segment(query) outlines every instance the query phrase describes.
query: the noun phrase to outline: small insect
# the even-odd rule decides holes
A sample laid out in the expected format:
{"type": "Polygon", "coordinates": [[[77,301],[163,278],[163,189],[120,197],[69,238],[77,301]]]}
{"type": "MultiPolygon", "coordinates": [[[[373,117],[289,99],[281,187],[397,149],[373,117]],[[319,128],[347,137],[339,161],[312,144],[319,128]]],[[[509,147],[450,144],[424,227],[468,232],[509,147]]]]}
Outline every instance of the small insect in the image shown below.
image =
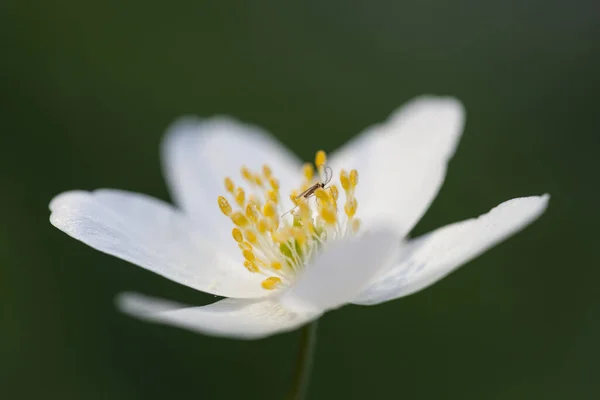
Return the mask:
{"type": "Polygon", "coordinates": [[[311,197],[319,188],[323,188],[331,181],[333,173],[332,174],[332,169],[326,165],[325,170],[325,178],[326,178],[324,183],[318,182],[313,185],[300,194],[294,198],[297,200],[303,197],[303,198],[307,199],[311,197]]]}
{"type": "MultiPolygon", "coordinates": [[[[324,167],[325,172],[325,182],[317,182],[307,189],[295,197],[295,201],[301,198],[308,199],[313,196],[318,189],[323,188],[330,182],[333,176],[333,172],[331,168],[327,166],[324,167]]],[[[291,209],[282,215],[282,217],[291,212],[295,210],[299,206],[296,206],[291,209]]]]}

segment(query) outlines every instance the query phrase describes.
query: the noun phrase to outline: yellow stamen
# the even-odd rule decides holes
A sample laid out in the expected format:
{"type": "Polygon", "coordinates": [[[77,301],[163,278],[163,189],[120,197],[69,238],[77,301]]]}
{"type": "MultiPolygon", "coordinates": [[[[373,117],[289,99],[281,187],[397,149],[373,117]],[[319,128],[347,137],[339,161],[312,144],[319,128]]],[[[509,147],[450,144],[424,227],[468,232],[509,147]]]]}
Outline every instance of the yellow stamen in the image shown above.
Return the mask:
{"type": "Polygon", "coordinates": [[[243,253],[242,253],[245,259],[251,262],[254,262],[256,259],[255,254],[250,250],[244,250],[243,253]]]}
{"type": "Polygon", "coordinates": [[[330,198],[328,194],[324,189],[320,188],[316,190],[315,195],[319,201],[320,201],[324,203],[329,203],[330,198]]]}
{"type": "Polygon", "coordinates": [[[254,202],[250,201],[247,205],[245,210],[245,214],[248,219],[254,223],[256,223],[259,214],[258,211],[257,207],[254,202]]]}
{"type": "Polygon", "coordinates": [[[269,178],[269,183],[272,189],[276,191],[278,191],[280,187],[279,182],[277,179],[273,178],[269,178]]]}
{"type": "Polygon", "coordinates": [[[254,263],[247,260],[244,260],[244,266],[249,270],[247,271],[254,272],[258,272],[259,270],[259,269],[254,263]]]}
{"type": "Polygon", "coordinates": [[[361,226],[361,220],[357,218],[352,220],[352,229],[353,233],[357,233],[359,230],[361,226]]]}
{"type": "Polygon", "coordinates": [[[218,204],[220,208],[224,215],[229,216],[230,216],[232,212],[232,208],[231,206],[225,197],[219,195],[218,200],[218,204]]]}
{"type": "Polygon", "coordinates": [[[267,232],[268,228],[268,224],[266,220],[261,218],[262,219],[258,220],[257,229],[259,232],[259,233],[263,234],[267,232]]]}
{"type": "Polygon", "coordinates": [[[278,201],[278,196],[276,191],[272,190],[268,190],[266,194],[267,199],[275,203],[279,202],[278,201]]]}
{"type": "Polygon", "coordinates": [[[273,217],[268,220],[269,228],[270,231],[275,230],[279,228],[279,224],[280,222],[279,217],[278,215],[274,215],[273,217]]]}
{"type": "Polygon", "coordinates": [[[266,177],[264,178],[270,179],[272,175],[272,170],[269,166],[265,164],[262,168],[263,172],[263,175],[266,177]]]}
{"type": "Polygon", "coordinates": [[[348,217],[351,218],[355,215],[357,207],[357,203],[356,199],[352,198],[351,198],[346,201],[346,203],[344,207],[345,212],[348,217]]]}
{"type": "Polygon", "coordinates": [[[231,178],[227,177],[226,177],[224,181],[225,187],[228,193],[233,193],[235,186],[231,178]]]}
{"type": "Polygon", "coordinates": [[[337,201],[339,196],[339,192],[336,186],[335,185],[331,185],[329,189],[333,199],[335,200],[333,201],[337,201]]]}
{"type": "Polygon", "coordinates": [[[271,201],[268,201],[263,208],[263,215],[268,218],[273,218],[277,213],[277,208],[275,202],[271,201]]]}
{"type": "Polygon", "coordinates": [[[247,230],[243,232],[246,239],[247,240],[252,244],[254,244],[257,242],[257,238],[256,234],[252,231],[247,230]]]}
{"type": "Polygon", "coordinates": [[[319,150],[316,154],[315,160],[315,164],[318,169],[320,169],[326,162],[326,154],[323,150],[319,150]]]}
{"type": "Polygon", "coordinates": [[[292,190],[289,197],[291,201],[295,204],[297,204],[299,199],[297,198],[299,194],[298,191],[294,190],[292,190]]]}
{"type": "Polygon", "coordinates": [[[297,241],[300,246],[303,246],[306,242],[308,238],[305,232],[302,228],[296,227],[292,227],[287,231],[287,235],[291,238],[292,238],[297,241]]]}
{"type": "Polygon", "coordinates": [[[280,282],[281,284],[281,279],[277,277],[270,277],[262,281],[261,285],[264,289],[269,290],[273,290],[280,282]]]}
{"type": "Polygon", "coordinates": [[[233,228],[232,233],[232,235],[235,241],[239,243],[243,241],[243,238],[241,230],[237,228],[233,228]]]}
{"type": "Polygon", "coordinates": [[[310,208],[308,204],[305,199],[300,199],[300,201],[298,201],[298,210],[297,215],[302,219],[306,219],[310,218],[310,208]]]}
{"type": "Polygon", "coordinates": [[[313,165],[309,163],[305,163],[303,167],[303,174],[307,181],[311,182],[314,176],[314,170],[313,165]]]}
{"type": "Polygon", "coordinates": [[[315,235],[316,231],[314,224],[313,225],[312,221],[309,221],[308,224],[305,225],[308,232],[309,236],[311,236],[315,235]]]}
{"type": "Polygon", "coordinates": [[[350,172],[349,178],[350,184],[354,187],[356,187],[358,183],[358,173],[356,169],[352,169],[350,172]]]}
{"type": "Polygon", "coordinates": [[[264,184],[262,178],[258,175],[254,175],[253,178],[254,183],[258,186],[261,187],[263,187],[264,184]]]}
{"type": "Polygon", "coordinates": [[[287,242],[289,239],[289,237],[281,232],[277,231],[273,231],[272,233],[271,231],[271,238],[275,243],[279,244],[287,242]]]}
{"type": "Polygon", "coordinates": [[[336,223],[337,221],[337,216],[334,210],[328,207],[323,207],[319,210],[319,214],[322,219],[328,224],[332,225],[336,223]]]}
{"type": "Polygon", "coordinates": [[[262,204],[262,202],[259,197],[258,197],[253,193],[251,193],[248,197],[248,202],[253,202],[256,206],[260,208],[262,204]]]}
{"type": "Polygon", "coordinates": [[[235,194],[235,199],[237,204],[241,207],[243,207],[245,203],[245,193],[243,189],[241,188],[237,188],[235,194]]]}
{"type": "Polygon", "coordinates": [[[247,242],[240,242],[239,244],[238,242],[238,247],[243,251],[250,251],[252,250],[252,246],[247,242]]]}
{"type": "Polygon", "coordinates": [[[350,187],[350,183],[349,178],[345,170],[341,170],[340,173],[340,182],[342,186],[342,188],[346,191],[348,191],[350,187]]]}
{"type": "Polygon", "coordinates": [[[271,268],[276,269],[274,270],[279,270],[283,267],[282,266],[281,262],[277,261],[273,261],[271,264],[271,268]]]}
{"type": "Polygon", "coordinates": [[[236,212],[232,214],[231,213],[231,218],[235,225],[239,226],[240,227],[244,227],[248,225],[249,223],[248,218],[241,212],[236,212]]]}
{"type": "Polygon", "coordinates": [[[254,182],[253,181],[252,178],[252,174],[248,168],[244,166],[242,166],[240,171],[243,178],[250,183],[254,182]]]}

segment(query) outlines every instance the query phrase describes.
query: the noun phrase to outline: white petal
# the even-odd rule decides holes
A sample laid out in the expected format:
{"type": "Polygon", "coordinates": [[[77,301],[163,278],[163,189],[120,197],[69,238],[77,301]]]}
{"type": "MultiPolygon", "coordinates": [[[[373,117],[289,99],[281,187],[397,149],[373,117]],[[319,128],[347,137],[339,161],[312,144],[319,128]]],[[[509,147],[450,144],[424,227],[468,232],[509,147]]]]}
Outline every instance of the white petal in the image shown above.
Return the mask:
{"type": "Polygon", "coordinates": [[[455,98],[423,96],[416,99],[397,110],[382,124],[370,127],[344,147],[331,155],[331,165],[334,171],[356,168],[359,173],[359,183],[356,191],[359,207],[359,215],[365,224],[377,224],[382,221],[395,224],[404,234],[408,233],[423,215],[435,197],[444,180],[448,161],[453,155],[462,132],[465,118],[463,105],[455,98]]]}
{"type": "Polygon", "coordinates": [[[264,296],[264,291],[259,284],[262,278],[248,272],[241,262],[237,263],[225,252],[221,250],[210,235],[209,229],[200,230],[185,216],[168,204],[144,195],[115,190],[100,190],[95,192],[75,191],[62,193],[53,199],[50,205],[51,212],[50,220],[53,225],[73,237],[100,251],[113,255],[147,269],[174,281],[204,292],[230,297],[257,297],[264,296]]]}
{"type": "Polygon", "coordinates": [[[287,201],[289,190],[301,183],[301,162],[269,134],[256,126],[244,124],[227,117],[216,117],[205,119],[184,117],[174,122],[168,130],[163,147],[163,166],[175,203],[196,219],[214,227],[224,240],[231,241],[230,233],[232,226],[229,220],[220,213],[217,204],[217,196],[226,194],[224,186],[224,177],[231,177],[238,185],[244,183],[240,174],[240,167],[245,166],[259,173],[265,163],[272,168],[274,176],[280,181],[282,197],[287,201]]]}
{"type": "Polygon", "coordinates": [[[118,297],[117,302],[119,308],[126,313],[147,321],[176,326],[200,333],[209,335],[243,339],[260,339],[278,333],[295,329],[320,316],[317,312],[316,314],[289,312],[271,298],[259,300],[225,299],[206,306],[192,307],[133,293],[123,293],[118,297]]]}
{"type": "Polygon", "coordinates": [[[297,279],[295,285],[282,294],[281,303],[287,308],[299,310],[327,310],[339,307],[353,300],[368,284],[373,278],[388,267],[400,250],[400,238],[386,229],[366,233],[359,237],[352,237],[332,243],[315,259],[297,279]]]}
{"type": "Polygon", "coordinates": [[[549,195],[510,199],[477,218],[467,220],[446,226],[414,240],[410,244],[411,254],[379,278],[362,293],[354,303],[367,305],[376,304],[412,294],[429,286],[506,238],[514,234],[539,217],[547,207],[549,195]]]}

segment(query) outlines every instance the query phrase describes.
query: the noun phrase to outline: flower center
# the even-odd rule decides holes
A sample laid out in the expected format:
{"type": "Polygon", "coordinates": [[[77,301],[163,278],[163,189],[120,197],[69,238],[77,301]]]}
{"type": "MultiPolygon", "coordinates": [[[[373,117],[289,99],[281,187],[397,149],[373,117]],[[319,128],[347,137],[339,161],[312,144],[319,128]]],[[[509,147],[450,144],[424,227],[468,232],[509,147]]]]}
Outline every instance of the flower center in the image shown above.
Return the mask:
{"type": "Polygon", "coordinates": [[[304,180],[299,190],[293,190],[289,195],[292,207],[287,209],[282,203],[279,181],[274,177],[272,170],[268,165],[264,165],[261,172],[250,171],[246,166],[241,166],[241,175],[249,190],[236,185],[230,177],[225,178],[225,188],[232,203],[224,196],[218,196],[218,204],[223,214],[230,218],[235,226],[232,231],[233,238],[238,244],[244,258],[244,265],[250,272],[263,274],[267,278],[262,281],[262,288],[270,290],[289,285],[298,271],[306,267],[318,252],[327,242],[357,232],[360,226],[360,220],[356,218],[357,202],[354,194],[358,179],[358,172],[353,169],[348,173],[342,169],[339,173],[340,183],[345,193],[344,215],[338,210],[339,191],[335,184],[328,185],[332,175],[332,169],[326,166],[326,155],[324,151],[318,151],[315,158],[316,173],[312,163],[308,163],[303,166],[304,180]]]}

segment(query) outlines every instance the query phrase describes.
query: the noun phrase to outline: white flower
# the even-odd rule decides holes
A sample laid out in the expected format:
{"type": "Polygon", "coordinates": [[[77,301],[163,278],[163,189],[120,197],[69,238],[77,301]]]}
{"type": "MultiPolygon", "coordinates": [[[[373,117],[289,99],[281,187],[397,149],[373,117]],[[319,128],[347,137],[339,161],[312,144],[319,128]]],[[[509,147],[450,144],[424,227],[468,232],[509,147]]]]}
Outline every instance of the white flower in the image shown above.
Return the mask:
{"type": "Polygon", "coordinates": [[[191,288],[227,298],[206,306],[192,307],[130,293],[122,294],[117,301],[121,310],[145,320],[169,324],[212,335],[254,339],[297,328],[330,310],[348,303],[375,304],[412,294],[430,285],[536,219],[546,208],[549,195],[510,199],[477,218],[455,223],[413,240],[404,239],[430,205],[444,180],[447,165],[458,143],[464,123],[464,107],[455,99],[442,97],[419,97],[398,110],[384,124],[373,126],[326,159],[321,151],[316,156],[317,171],[304,164],[263,130],[223,117],[202,120],[184,117],[169,129],[163,148],[164,168],[177,208],[144,195],[117,190],[71,191],[58,195],[50,204],[52,225],[96,249],[121,258],[191,288]],[[335,172],[334,180],[311,195],[296,199],[301,190],[325,180],[330,170],[335,172]],[[236,186],[241,174],[244,185],[236,186]]]}

